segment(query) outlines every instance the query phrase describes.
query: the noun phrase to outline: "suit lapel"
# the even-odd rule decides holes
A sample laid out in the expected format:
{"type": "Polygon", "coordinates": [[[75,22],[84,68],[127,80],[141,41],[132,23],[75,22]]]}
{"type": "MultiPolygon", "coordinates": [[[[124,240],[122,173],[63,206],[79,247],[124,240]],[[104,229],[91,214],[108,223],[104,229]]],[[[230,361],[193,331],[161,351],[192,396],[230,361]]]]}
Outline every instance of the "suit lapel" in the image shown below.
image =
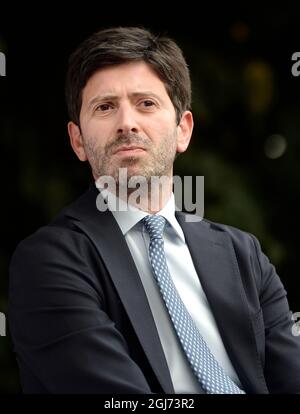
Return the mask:
{"type": "Polygon", "coordinates": [[[268,393],[261,364],[258,356],[249,309],[247,305],[245,293],[231,239],[225,232],[213,230],[208,222],[203,221],[194,223],[185,222],[185,215],[181,213],[176,213],[177,218],[184,232],[189,249],[199,278],[210,305],[224,344],[230,359],[246,391],[252,393],[268,393]]]}
{"type": "MultiPolygon", "coordinates": [[[[225,347],[232,363],[246,391],[252,393],[268,393],[258,355],[249,312],[236,258],[230,237],[224,232],[213,230],[208,222],[203,221],[194,223],[185,222],[184,213],[176,213],[177,218],[183,230],[196,270],[213,313],[225,347]]],[[[175,393],[165,358],[146,295],[135,265],[123,235],[112,214],[108,211],[100,213],[96,207],[96,198],[99,192],[92,185],[90,190],[64,212],[77,221],[77,225],[85,232],[92,241],[106,265],[112,280],[146,355],[162,387],[166,393],[175,393]]]]}
{"type": "Polygon", "coordinates": [[[76,220],[76,224],[81,230],[87,234],[94,244],[105,264],[120,298],[147,357],[162,387],[166,393],[174,393],[174,389],[172,383],[169,371],[146,295],[136,267],[126,242],[120,229],[112,214],[108,211],[103,212],[99,212],[96,207],[96,198],[99,192],[93,187],[64,213],[76,220]]]}

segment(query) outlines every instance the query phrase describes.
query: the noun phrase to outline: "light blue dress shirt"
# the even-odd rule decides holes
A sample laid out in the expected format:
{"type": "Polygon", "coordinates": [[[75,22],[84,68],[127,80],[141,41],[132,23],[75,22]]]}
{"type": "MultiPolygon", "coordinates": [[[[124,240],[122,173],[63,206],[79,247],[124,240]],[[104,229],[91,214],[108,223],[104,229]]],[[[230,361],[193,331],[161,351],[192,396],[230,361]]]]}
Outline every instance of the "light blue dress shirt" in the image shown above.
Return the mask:
{"type": "MultiPolygon", "coordinates": [[[[114,211],[116,205],[122,206],[121,210],[125,210],[125,203],[110,193],[105,190],[101,190],[101,194],[105,199],[124,236],[141,279],[150,306],[173,383],[175,393],[199,393],[199,384],[191,369],[177,336],[166,307],[154,277],[148,255],[149,247],[149,236],[141,221],[148,213],[135,208],[124,211],[114,211]]],[[[172,194],[168,202],[158,214],[162,215],[166,220],[164,239],[166,258],[169,270],[175,285],[186,307],[196,324],[202,336],[212,352],[229,377],[241,388],[241,384],[234,369],[226,351],[213,315],[197,274],[182,230],[175,216],[175,205],[174,194],[172,194]]]]}

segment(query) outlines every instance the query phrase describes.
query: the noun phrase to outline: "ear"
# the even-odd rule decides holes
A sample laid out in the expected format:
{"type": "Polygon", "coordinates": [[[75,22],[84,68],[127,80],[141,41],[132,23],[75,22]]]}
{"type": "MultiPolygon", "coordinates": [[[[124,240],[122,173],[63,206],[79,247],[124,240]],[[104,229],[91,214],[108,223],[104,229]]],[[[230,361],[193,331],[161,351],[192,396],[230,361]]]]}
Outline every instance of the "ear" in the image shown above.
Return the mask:
{"type": "Polygon", "coordinates": [[[78,158],[82,161],[86,161],[87,159],[83,143],[81,132],[79,126],[77,125],[73,122],[69,122],[68,125],[68,131],[71,145],[78,158]]]}
{"type": "Polygon", "coordinates": [[[184,152],[188,147],[192,134],[194,124],[193,120],[193,116],[191,112],[189,111],[185,111],[182,116],[181,120],[178,126],[177,125],[178,130],[177,143],[177,152],[180,153],[184,152]]]}

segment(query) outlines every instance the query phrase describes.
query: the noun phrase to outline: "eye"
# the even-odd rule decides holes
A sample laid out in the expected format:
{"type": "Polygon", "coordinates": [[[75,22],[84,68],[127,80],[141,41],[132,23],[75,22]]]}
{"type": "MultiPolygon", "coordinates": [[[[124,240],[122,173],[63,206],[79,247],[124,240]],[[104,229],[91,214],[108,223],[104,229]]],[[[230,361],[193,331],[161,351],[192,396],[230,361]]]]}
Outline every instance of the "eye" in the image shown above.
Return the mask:
{"type": "Polygon", "coordinates": [[[143,102],[144,106],[148,107],[151,106],[155,105],[153,101],[149,100],[144,100],[143,102]]]}
{"type": "Polygon", "coordinates": [[[95,109],[95,111],[106,112],[110,110],[111,108],[112,110],[112,105],[109,103],[105,103],[98,105],[95,109]]]}
{"type": "Polygon", "coordinates": [[[140,105],[141,105],[143,109],[149,109],[147,108],[151,109],[156,106],[155,102],[151,100],[147,99],[146,99],[142,101],[141,100],[140,105]]]}

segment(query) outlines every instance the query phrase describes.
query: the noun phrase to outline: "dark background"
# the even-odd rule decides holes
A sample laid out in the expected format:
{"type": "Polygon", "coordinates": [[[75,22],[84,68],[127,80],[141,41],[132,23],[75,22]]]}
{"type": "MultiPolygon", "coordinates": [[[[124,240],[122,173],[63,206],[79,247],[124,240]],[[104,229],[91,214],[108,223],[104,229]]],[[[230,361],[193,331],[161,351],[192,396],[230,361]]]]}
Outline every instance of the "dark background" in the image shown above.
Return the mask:
{"type": "MultiPolygon", "coordinates": [[[[82,5],[63,14],[60,9],[52,10],[45,6],[32,12],[18,9],[17,13],[1,11],[0,38],[0,50],[7,55],[7,77],[0,77],[1,212],[0,283],[0,312],[6,313],[8,297],[8,266],[11,255],[19,241],[52,219],[62,207],[80,195],[87,187],[91,179],[89,168],[77,160],[69,145],[66,126],[68,119],[64,99],[64,82],[68,56],[78,43],[96,30],[113,25],[138,25],[173,37],[182,48],[191,70],[193,85],[193,107],[195,126],[192,143],[187,152],[176,160],[174,175],[205,175],[205,217],[241,228],[256,235],[276,268],[286,288],[292,312],[300,311],[300,299],[298,275],[299,234],[300,168],[300,77],[293,77],[291,72],[293,52],[300,51],[300,6],[268,7],[253,4],[240,10],[212,5],[209,9],[200,2],[198,7],[186,4],[163,12],[158,4],[151,3],[123,7],[116,5],[104,10],[102,6],[82,5]]],[[[7,337],[0,337],[0,393],[20,393],[19,379],[7,325],[7,337]]]]}

